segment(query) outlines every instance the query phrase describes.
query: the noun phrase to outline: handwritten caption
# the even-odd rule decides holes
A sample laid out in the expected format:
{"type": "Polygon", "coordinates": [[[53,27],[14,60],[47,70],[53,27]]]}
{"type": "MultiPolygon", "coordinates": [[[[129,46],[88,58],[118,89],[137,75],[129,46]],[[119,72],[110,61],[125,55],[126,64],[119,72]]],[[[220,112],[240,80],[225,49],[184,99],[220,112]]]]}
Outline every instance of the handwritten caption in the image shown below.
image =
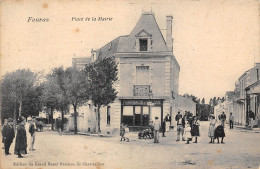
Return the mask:
{"type": "Polygon", "coordinates": [[[71,167],[69,166],[73,167],[86,166],[104,166],[104,163],[96,162],[31,162],[27,163],[19,162],[15,162],[14,161],[13,166],[35,166],[39,167],[43,166],[56,167],[71,167]]]}

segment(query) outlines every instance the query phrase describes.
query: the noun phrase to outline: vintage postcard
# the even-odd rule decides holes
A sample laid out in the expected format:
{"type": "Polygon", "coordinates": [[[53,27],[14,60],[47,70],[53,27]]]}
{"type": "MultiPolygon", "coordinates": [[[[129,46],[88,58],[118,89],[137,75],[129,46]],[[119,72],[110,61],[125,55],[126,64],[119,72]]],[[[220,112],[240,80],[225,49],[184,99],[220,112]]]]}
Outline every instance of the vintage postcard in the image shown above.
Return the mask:
{"type": "Polygon", "coordinates": [[[36,0],[0,0],[0,52],[1,92],[0,96],[1,128],[0,166],[4,169],[61,169],[66,168],[93,169],[160,169],[183,168],[252,168],[256,169],[260,167],[260,51],[260,3],[256,0],[126,0],[36,0]]]}

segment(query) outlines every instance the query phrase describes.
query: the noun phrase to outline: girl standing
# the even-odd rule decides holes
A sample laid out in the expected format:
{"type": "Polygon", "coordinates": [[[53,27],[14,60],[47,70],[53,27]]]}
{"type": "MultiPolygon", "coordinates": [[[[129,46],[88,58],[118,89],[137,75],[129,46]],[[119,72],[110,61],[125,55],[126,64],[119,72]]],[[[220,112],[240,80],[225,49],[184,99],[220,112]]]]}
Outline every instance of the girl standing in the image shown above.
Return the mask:
{"type": "Polygon", "coordinates": [[[196,116],[194,116],[194,119],[192,123],[192,132],[191,133],[194,138],[195,136],[195,142],[193,143],[197,143],[197,137],[201,136],[200,135],[199,128],[200,125],[198,120],[196,116]]]}
{"type": "Polygon", "coordinates": [[[211,140],[209,143],[214,143],[214,136],[215,138],[214,134],[216,121],[214,116],[210,116],[210,122],[208,135],[211,140]]]}
{"type": "Polygon", "coordinates": [[[192,139],[191,132],[191,128],[189,122],[187,122],[185,130],[185,135],[187,142],[186,144],[189,144],[189,141],[193,140],[192,139]]]}

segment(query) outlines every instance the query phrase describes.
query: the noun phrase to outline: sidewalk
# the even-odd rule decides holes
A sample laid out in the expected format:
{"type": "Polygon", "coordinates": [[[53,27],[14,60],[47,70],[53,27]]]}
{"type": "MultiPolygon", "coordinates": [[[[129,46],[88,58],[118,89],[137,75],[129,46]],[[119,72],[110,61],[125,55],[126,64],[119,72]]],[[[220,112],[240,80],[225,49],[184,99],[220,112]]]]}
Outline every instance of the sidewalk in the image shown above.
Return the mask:
{"type": "Polygon", "coordinates": [[[260,128],[253,128],[246,126],[242,126],[234,125],[234,128],[241,130],[245,130],[252,131],[259,133],[260,132],[260,128]]]}

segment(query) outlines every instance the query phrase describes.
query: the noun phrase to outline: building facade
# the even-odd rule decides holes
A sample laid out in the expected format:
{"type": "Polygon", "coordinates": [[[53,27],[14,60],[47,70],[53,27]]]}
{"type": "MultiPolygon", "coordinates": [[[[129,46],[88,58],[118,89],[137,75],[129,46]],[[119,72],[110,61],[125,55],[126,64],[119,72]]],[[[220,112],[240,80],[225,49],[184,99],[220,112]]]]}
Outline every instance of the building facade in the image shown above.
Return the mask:
{"type": "MultiPolygon", "coordinates": [[[[113,56],[118,64],[118,81],[114,87],[118,92],[117,97],[114,102],[107,106],[100,109],[101,114],[100,121],[101,132],[107,134],[112,134],[120,132],[120,124],[124,123],[129,126],[130,131],[139,131],[137,130],[148,128],[150,121],[154,120],[156,116],[162,121],[167,114],[170,114],[173,118],[177,113],[178,109],[181,107],[178,103],[179,77],[180,67],[176,59],[173,54],[172,23],[172,16],[166,16],[166,37],[164,38],[156,21],[154,14],[149,12],[150,13],[143,13],[136,25],[130,34],[125,36],[120,36],[99,49],[93,50],[90,58],[90,62],[94,62],[96,59],[113,56]]],[[[96,116],[96,109],[91,103],[86,105],[83,112],[85,121],[88,120],[88,131],[95,131],[96,127],[96,116]]],[[[188,110],[195,113],[196,109],[195,104],[188,101],[187,100],[188,110]]],[[[77,69],[79,64],[76,59],[73,59],[73,64],[77,69]]],[[[180,100],[181,102],[185,102],[186,97],[180,100]]]]}
{"type": "Polygon", "coordinates": [[[249,125],[249,111],[253,111],[255,115],[255,122],[254,126],[256,126],[260,127],[260,116],[259,111],[260,105],[259,107],[260,102],[259,97],[260,99],[260,84],[259,75],[260,63],[256,63],[253,68],[243,73],[235,84],[235,90],[233,91],[227,92],[226,95],[224,103],[215,106],[215,110],[216,112],[220,112],[220,110],[226,112],[232,112],[234,116],[235,124],[240,125],[246,126],[249,125]]]}

